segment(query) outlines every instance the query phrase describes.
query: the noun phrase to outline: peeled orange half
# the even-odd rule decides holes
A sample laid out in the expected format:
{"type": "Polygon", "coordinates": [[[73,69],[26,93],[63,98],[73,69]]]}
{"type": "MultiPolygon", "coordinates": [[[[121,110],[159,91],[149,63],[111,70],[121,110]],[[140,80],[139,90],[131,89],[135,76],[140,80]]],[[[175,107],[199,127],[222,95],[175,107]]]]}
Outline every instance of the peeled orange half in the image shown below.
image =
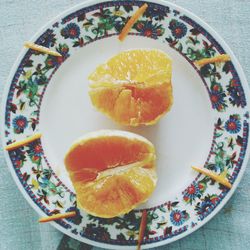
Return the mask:
{"type": "Polygon", "coordinates": [[[116,130],[102,130],[97,132],[87,134],[75,142],[68,151],[65,157],[65,165],[76,192],[77,200],[77,206],[92,215],[105,218],[110,218],[127,213],[139,205],[147,200],[155,188],[157,179],[155,164],[155,149],[151,142],[141,136],[132,133],[116,130]]]}
{"type": "Polygon", "coordinates": [[[89,93],[93,105],[99,110],[120,124],[132,126],[137,126],[142,124],[149,125],[155,124],[163,114],[170,110],[173,100],[171,79],[172,71],[172,61],[164,52],[154,49],[149,50],[145,49],[136,49],[122,52],[113,57],[103,64],[97,67],[95,71],[89,76],[90,83],[90,89],[89,93]]]}

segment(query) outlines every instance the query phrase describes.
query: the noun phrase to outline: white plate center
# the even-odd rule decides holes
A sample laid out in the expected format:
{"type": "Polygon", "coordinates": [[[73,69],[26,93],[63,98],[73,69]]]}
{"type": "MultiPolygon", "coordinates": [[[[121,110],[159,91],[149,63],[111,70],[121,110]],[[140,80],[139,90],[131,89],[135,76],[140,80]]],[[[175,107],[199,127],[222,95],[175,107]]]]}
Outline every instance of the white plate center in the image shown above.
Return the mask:
{"type": "Polygon", "coordinates": [[[211,146],[213,133],[213,114],[207,91],[198,74],[186,60],[177,52],[169,47],[167,43],[161,43],[151,39],[140,37],[133,38],[129,37],[121,44],[116,37],[111,37],[90,44],[76,51],[58,70],[53,77],[45,93],[41,108],[40,119],[40,129],[43,135],[42,142],[46,156],[52,168],[64,184],[73,191],[72,184],[63,163],[64,155],[73,141],[87,132],[103,129],[121,129],[137,133],[146,137],[155,145],[157,152],[157,162],[158,180],[157,187],[152,196],[144,206],[148,207],[158,205],[173,199],[190,184],[196,175],[191,169],[191,165],[203,166],[206,160],[211,146]],[[92,106],[88,93],[88,75],[100,64],[104,62],[109,58],[123,50],[136,48],[155,48],[163,50],[173,58],[173,77],[174,103],[170,112],[163,117],[157,125],[147,127],[131,128],[119,126],[99,112],[92,106]]]}

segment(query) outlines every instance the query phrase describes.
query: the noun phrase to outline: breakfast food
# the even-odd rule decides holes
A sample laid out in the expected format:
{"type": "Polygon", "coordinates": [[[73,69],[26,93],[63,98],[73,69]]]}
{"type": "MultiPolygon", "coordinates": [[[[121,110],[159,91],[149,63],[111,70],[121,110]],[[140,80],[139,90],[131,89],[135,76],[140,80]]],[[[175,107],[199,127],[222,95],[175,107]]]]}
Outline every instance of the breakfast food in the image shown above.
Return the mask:
{"type": "Polygon", "coordinates": [[[99,110],[120,124],[132,126],[137,126],[142,124],[149,125],[155,124],[172,106],[173,100],[171,79],[172,71],[172,61],[164,52],[154,49],[138,49],[134,50],[124,51],[109,59],[105,64],[98,66],[94,72],[88,77],[91,83],[89,93],[93,105],[99,110]]]}
{"type": "Polygon", "coordinates": [[[157,179],[155,164],[155,149],[151,142],[141,136],[132,133],[116,130],[103,130],[87,134],[75,142],[70,148],[65,157],[65,165],[76,192],[77,198],[77,206],[92,215],[105,218],[110,218],[127,213],[139,205],[147,200],[155,188],[157,179]]]}

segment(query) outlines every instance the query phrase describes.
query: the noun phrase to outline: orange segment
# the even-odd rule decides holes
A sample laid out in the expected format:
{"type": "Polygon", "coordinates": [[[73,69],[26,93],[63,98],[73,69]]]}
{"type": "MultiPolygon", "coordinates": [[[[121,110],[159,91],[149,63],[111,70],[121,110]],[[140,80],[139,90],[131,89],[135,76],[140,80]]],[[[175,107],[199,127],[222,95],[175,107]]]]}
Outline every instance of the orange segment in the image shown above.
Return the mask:
{"type": "Polygon", "coordinates": [[[137,167],[127,170],[126,168],[122,171],[104,178],[98,179],[91,182],[87,185],[83,185],[80,183],[75,185],[76,192],[81,193],[81,194],[77,199],[79,207],[83,209],[89,213],[96,216],[108,218],[113,217],[127,213],[136,207],[141,203],[148,199],[154,189],[156,176],[154,170],[150,169],[142,168],[135,168],[137,167]]]}
{"type": "Polygon", "coordinates": [[[107,63],[101,65],[88,77],[91,83],[89,93],[93,105],[99,110],[117,122],[126,125],[137,126],[143,124],[149,125],[156,123],[163,114],[170,110],[173,102],[172,87],[171,81],[172,69],[171,59],[163,52],[158,50],[147,50],[136,50],[124,51],[107,61],[107,63]]]}
{"type": "Polygon", "coordinates": [[[158,75],[158,74],[162,76],[159,82],[154,83],[152,84],[167,82],[171,82],[172,68],[172,60],[162,51],[155,49],[138,49],[132,50],[124,51],[120,53],[109,59],[106,63],[99,65],[93,73],[89,75],[89,80],[93,83],[100,83],[102,87],[104,83],[112,84],[133,83],[143,83],[147,84],[147,80],[158,75]]]}
{"type": "Polygon", "coordinates": [[[157,178],[155,168],[155,151],[153,146],[149,141],[142,137],[128,132],[105,130],[89,134],[79,140],[71,147],[66,155],[65,160],[66,169],[69,173],[77,195],[77,203],[78,207],[95,216],[109,218],[124,214],[130,211],[137,206],[148,199],[155,187],[157,178]]]}

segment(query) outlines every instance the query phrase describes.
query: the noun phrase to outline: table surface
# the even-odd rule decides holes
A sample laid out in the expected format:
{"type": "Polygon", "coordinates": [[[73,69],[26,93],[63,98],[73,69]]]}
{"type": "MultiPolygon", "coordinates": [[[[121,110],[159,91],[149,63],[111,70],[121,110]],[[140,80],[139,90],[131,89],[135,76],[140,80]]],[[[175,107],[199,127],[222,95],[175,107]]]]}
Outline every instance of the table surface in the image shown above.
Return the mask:
{"type": "MultiPolygon", "coordinates": [[[[48,224],[37,224],[38,215],[30,206],[23,197],[14,182],[8,169],[3,156],[2,149],[0,149],[0,196],[1,200],[0,205],[0,249],[17,250],[42,249],[46,250],[55,249],[92,249],[88,247],[68,238],[48,224]]],[[[45,0],[41,1],[33,0],[0,0],[0,39],[1,43],[0,50],[0,95],[2,96],[4,85],[11,68],[22,46],[24,41],[29,40],[32,35],[43,25],[61,12],[77,4],[82,2],[82,0],[45,0]]],[[[234,195],[226,205],[213,219],[200,229],[187,237],[166,246],[155,248],[155,250],[176,249],[196,250],[207,249],[250,249],[250,190],[249,185],[250,171],[250,167],[248,166],[243,178],[234,195]]],[[[239,60],[249,81],[250,79],[250,55],[249,51],[250,43],[250,32],[248,26],[250,22],[250,0],[194,0],[190,1],[186,0],[173,0],[169,2],[175,3],[191,11],[203,19],[217,31],[229,45],[239,60]]],[[[101,249],[94,247],[92,250],[101,249]]]]}

